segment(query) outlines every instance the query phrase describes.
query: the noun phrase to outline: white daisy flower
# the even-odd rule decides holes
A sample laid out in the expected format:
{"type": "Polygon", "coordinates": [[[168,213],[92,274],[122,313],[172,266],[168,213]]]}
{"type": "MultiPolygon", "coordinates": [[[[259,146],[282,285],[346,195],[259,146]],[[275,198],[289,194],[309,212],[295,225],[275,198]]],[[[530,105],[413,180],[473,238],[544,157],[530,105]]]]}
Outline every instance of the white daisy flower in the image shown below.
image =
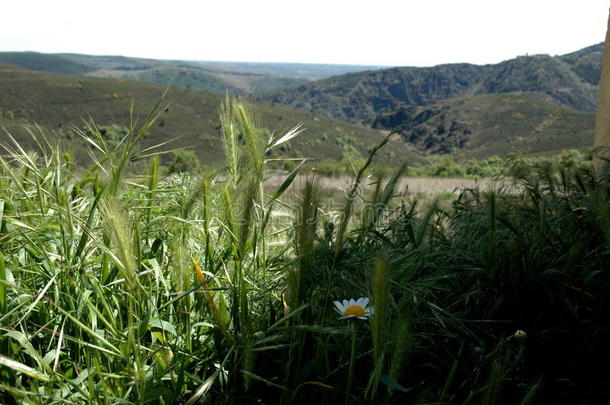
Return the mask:
{"type": "Polygon", "coordinates": [[[338,313],[342,315],[339,319],[350,319],[354,318],[366,320],[373,312],[373,307],[367,306],[369,302],[369,299],[365,297],[361,297],[356,300],[353,299],[340,301],[334,301],[334,304],[338,313]]]}

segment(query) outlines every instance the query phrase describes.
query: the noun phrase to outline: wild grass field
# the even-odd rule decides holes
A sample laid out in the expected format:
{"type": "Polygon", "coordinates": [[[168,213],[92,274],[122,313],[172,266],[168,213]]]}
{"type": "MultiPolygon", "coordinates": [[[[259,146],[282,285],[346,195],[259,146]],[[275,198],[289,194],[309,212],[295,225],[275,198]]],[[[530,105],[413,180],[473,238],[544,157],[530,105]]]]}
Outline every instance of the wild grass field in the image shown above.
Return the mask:
{"type": "Polygon", "coordinates": [[[447,206],[432,199],[423,206],[402,194],[403,166],[382,180],[371,175],[372,157],[385,147],[389,137],[380,143],[344,187],[330,191],[311,173],[295,182],[301,166],[268,184],[270,153],[299,134],[297,129],[271,138],[256,126],[248,109],[238,101],[226,100],[220,110],[225,159],[223,177],[214,172],[184,173],[161,178],[157,148],[140,143],[165,108],[160,104],[138,125],[132,120],[120,142],[109,144],[95,127],[81,135],[90,146],[92,164],[84,174],[58,147],[39,138],[39,148],[26,150],[7,137],[0,162],[0,402],[11,404],[197,404],[298,404],[302,403],[459,404],[605,403],[608,399],[609,314],[610,180],[588,167],[550,165],[534,168],[525,160],[516,161],[509,179],[515,187],[464,188],[447,206]],[[137,176],[129,170],[138,161],[149,169],[137,176]],[[329,210],[326,199],[338,202],[329,210]]]}

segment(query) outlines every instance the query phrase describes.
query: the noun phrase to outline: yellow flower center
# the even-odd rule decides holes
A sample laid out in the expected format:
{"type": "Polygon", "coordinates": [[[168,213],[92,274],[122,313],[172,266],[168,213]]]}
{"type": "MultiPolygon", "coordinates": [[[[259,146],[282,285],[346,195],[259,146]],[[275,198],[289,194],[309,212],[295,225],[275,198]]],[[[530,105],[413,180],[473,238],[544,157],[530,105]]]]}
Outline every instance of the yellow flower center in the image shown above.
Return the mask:
{"type": "Polygon", "coordinates": [[[354,305],[347,307],[344,311],[344,316],[348,317],[350,316],[361,317],[366,315],[366,313],[363,307],[359,305],[354,305]]]}

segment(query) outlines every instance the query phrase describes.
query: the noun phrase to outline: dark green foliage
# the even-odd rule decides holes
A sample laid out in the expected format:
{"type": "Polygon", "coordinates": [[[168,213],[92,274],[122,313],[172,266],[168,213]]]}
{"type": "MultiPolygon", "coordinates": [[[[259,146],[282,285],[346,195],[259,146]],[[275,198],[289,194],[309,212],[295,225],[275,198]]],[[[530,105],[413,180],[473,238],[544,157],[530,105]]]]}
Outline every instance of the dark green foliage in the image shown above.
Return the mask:
{"type": "Polygon", "coordinates": [[[589,172],[566,170],[537,170],[519,165],[518,169],[520,193],[516,194],[499,191],[482,192],[474,191],[464,193],[456,202],[449,226],[452,230],[443,259],[448,269],[453,268],[463,287],[462,309],[458,311],[459,318],[487,320],[490,324],[477,325],[477,329],[488,336],[509,336],[517,329],[527,330],[526,357],[514,372],[521,371],[507,380],[509,387],[517,388],[523,378],[543,378],[546,385],[540,394],[546,403],[572,403],[577,400],[595,402],[608,394],[600,388],[607,374],[594,372],[601,359],[607,359],[608,351],[602,341],[608,338],[609,328],[604,323],[604,312],[608,310],[607,294],[610,280],[603,276],[608,260],[608,244],[604,237],[609,225],[598,213],[609,209],[608,183],[595,183],[589,172]]]}
{"type": "MultiPolygon", "coordinates": [[[[514,160],[515,182],[513,190],[465,191],[459,196],[450,212],[441,211],[433,205],[421,217],[409,205],[384,213],[385,225],[358,229],[342,238],[339,256],[333,255],[332,231],[320,232],[309,273],[314,274],[305,290],[313,303],[364,295],[369,287],[373,297],[379,297],[384,288],[380,272],[386,265],[390,272],[392,297],[384,331],[374,320],[371,324],[372,337],[360,330],[359,353],[371,347],[371,356],[358,357],[358,369],[353,386],[363,389],[356,397],[364,398],[368,380],[369,393],[380,403],[476,403],[495,404],[530,403],[534,398],[542,403],[570,404],[579,401],[598,403],[610,398],[604,382],[610,375],[603,367],[610,353],[605,342],[610,338],[610,327],[605,320],[609,309],[610,279],[604,274],[610,255],[610,188],[605,180],[596,182],[590,171],[579,168],[535,167],[522,160],[514,160]],[[395,364],[383,364],[383,351],[394,354],[395,364]],[[387,391],[374,390],[376,380],[387,384],[387,391]],[[379,347],[380,336],[392,336],[385,347],[379,347]]],[[[334,370],[321,360],[340,355],[346,363],[349,355],[349,334],[340,338],[322,337],[298,342],[312,347],[306,350],[317,354],[309,365],[292,371],[301,374],[301,382],[317,379],[334,386],[339,392],[318,392],[314,389],[300,391],[297,401],[341,401],[341,378],[331,378],[334,370]]],[[[316,319],[328,310],[323,306],[309,315],[316,319]]]]}

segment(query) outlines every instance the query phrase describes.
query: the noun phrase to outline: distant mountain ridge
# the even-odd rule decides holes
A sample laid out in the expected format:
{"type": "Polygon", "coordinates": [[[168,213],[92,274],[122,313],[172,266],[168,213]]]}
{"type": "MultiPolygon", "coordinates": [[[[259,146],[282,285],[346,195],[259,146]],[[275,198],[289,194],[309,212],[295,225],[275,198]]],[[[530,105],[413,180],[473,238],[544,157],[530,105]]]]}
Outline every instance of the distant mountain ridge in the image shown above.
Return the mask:
{"type": "Polygon", "coordinates": [[[87,76],[109,78],[119,78],[131,80],[213,92],[221,94],[227,93],[243,95],[299,86],[310,81],[350,72],[380,68],[380,66],[337,65],[323,64],[230,62],[217,62],[174,60],[162,60],[109,55],[105,56],[66,53],[62,54],[46,54],[34,52],[0,52],[0,62],[6,63],[32,70],[50,73],[57,73],[78,76],[87,76]]]}
{"type": "Polygon", "coordinates": [[[0,52],[0,62],[36,71],[42,71],[50,73],[55,73],[73,75],[83,75],[95,69],[86,65],[75,62],[56,55],[48,54],[43,54],[35,52],[0,52]]]}
{"type": "Polygon", "coordinates": [[[539,99],[580,110],[589,111],[595,109],[601,64],[601,53],[603,44],[597,44],[569,54],[554,57],[545,55],[522,56],[496,64],[484,65],[462,64],[448,64],[429,67],[402,67],[346,74],[305,84],[296,88],[280,90],[266,96],[266,100],[286,105],[290,107],[330,117],[338,118],[371,126],[380,115],[390,113],[409,106],[421,106],[448,99],[485,94],[507,93],[512,94],[526,94],[539,99]]]}

